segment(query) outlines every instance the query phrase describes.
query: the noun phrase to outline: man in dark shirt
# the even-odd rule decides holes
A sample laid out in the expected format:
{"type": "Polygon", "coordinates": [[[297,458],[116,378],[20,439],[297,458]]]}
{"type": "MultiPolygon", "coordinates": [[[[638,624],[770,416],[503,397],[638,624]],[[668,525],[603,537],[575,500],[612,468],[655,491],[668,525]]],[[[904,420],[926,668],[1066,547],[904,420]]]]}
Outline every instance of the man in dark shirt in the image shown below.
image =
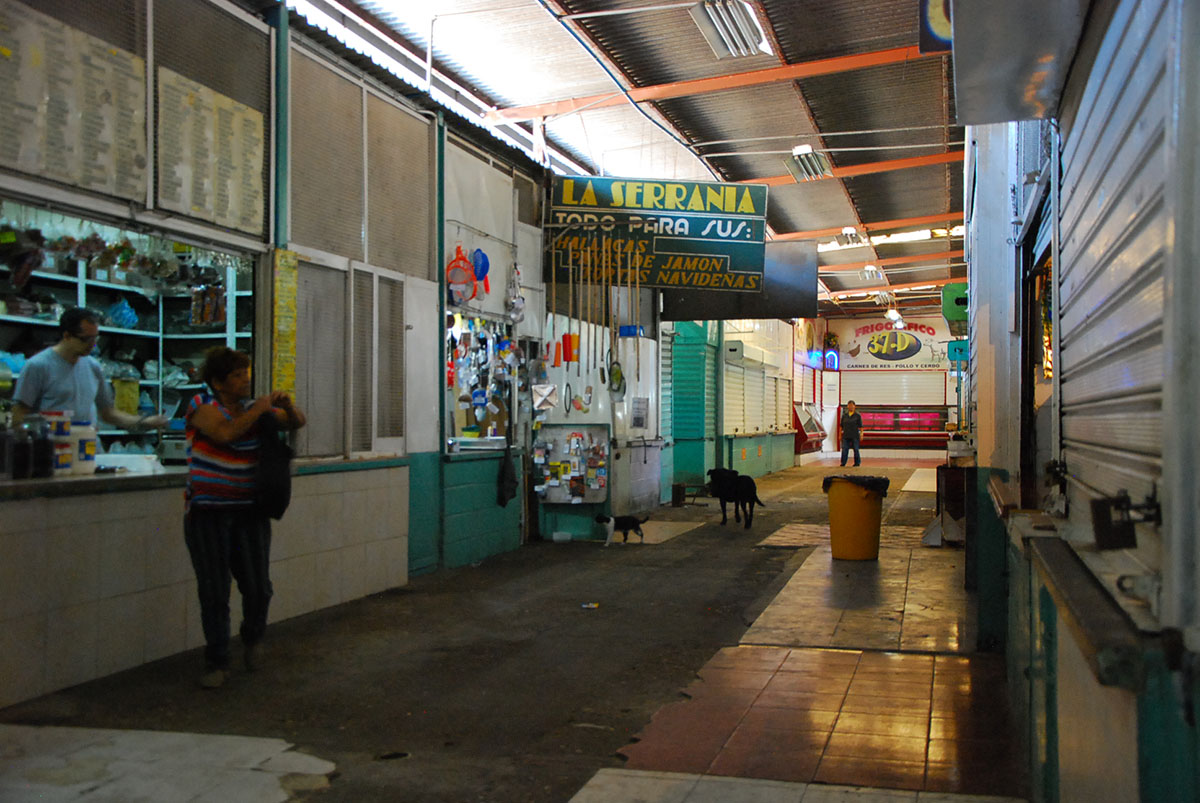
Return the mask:
{"type": "Polygon", "coordinates": [[[860,450],[862,423],[862,417],[856,410],[856,404],[852,400],[847,402],[840,419],[841,435],[841,465],[845,467],[850,448],[854,449],[854,466],[861,465],[860,450]]]}

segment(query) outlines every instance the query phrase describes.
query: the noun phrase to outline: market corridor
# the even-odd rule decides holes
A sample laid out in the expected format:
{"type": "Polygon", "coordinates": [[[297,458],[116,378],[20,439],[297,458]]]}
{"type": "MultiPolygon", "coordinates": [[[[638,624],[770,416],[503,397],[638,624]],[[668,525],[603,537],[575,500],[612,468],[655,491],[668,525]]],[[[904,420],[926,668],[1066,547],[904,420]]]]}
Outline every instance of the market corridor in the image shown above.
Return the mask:
{"type": "Polygon", "coordinates": [[[922,548],[913,534],[933,516],[933,492],[903,491],[914,469],[867,464],[860,470],[890,476],[893,489],[885,501],[883,544],[879,564],[833,562],[822,538],[827,509],[819,485],[829,466],[797,467],[758,480],[763,501],[751,530],[721,525],[715,504],[657,510],[646,544],[535,543],[469,568],[415,578],[408,587],[272,625],[269,663],[256,674],[240,674],[216,694],[195,689],[196,654],[177,656],[0,711],[0,731],[6,763],[0,773],[0,798],[9,799],[101,800],[152,788],[154,800],[190,800],[437,801],[804,800],[852,799],[850,786],[894,790],[870,800],[932,800],[935,792],[1020,796],[1024,788],[1006,706],[1002,656],[971,654],[969,599],[962,591],[962,550],[922,548]],[[60,727],[157,731],[176,746],[170,758],[139,741],[97,731],[75,749],[60,727]],[[216,761],[223,773],[183,772],[216,761]],[[214,735],[253,737],[218,746],[214,735]],[[239,782],[233,770],[250,771],[254,784],[239,782]]]}

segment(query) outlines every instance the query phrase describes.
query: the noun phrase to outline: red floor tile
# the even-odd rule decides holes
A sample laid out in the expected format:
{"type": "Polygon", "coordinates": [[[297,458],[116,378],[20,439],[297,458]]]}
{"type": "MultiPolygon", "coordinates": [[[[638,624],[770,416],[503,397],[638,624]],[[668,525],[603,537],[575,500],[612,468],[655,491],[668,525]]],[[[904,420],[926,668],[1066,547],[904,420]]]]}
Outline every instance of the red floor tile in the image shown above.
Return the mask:
{"type": "Polygon", "coordinates": [[[925,762],[888,761],[855,757],[826,755],[821,760],[813,780],[820,783],[919,790],[924,786],[925,762]]]}
{"type": "Polygon", "coordinates": [[[850,678],[848,674],[843,674],[839,677],[831,674],[811,674],[796,672],[779,672],[766,685],[764,691],[799,692],[817,694],[844,694],[850,683],[850,678]]]}
{"type": "Polygon", "coordinates": [[[895,698],[867,695],[859,695],[852,692],[847,694],[841,710],[850,712],[883,714],[899,716],[922,717],[928,717],[930,710],[930,702],[928,698],[923,699],[909,698],[895,698]]]}
{"type": "Polygon", "coordinates": [[[641,769],[667,772],[704,773],[721,750],[721,743],[702,741],[685,741],[656,739],[627,745],[617,752],[627,758],[626,767],[630,769],[641,769]]]}
{"type": "Polygon", "coordinates": [[[769,671],[777,670],[788,657],[792,651],[788,648],[780,647],[764,647],[746,646],[727,648],[723,649],[707,662],[706,668],[720,668],[757,669],[769,671]]]}
{"type": "Polygon", "coordinates": [[[930,723],[928,718],[891,715],[858,713],[842,711],[838,716],[834,728],[834,733],[878,734],[907,737],[924,738],[929,736],[930,723]]]}
{"type": "Polygon", "coordinates": [[[738,727],[756,727],[794,730],[831,732],[839,715],[834,711],[827,711],[779,708],[756,705],[747,712],[738,727]]]}
{"type": "Polygon", "coordinates": [[[929,699],[931,694],[931,685],[927,683],[917,683],[898,681],[888,679],[874,680],[863,680],[856,676],[849,688],[849,693],[854,694],[910,699],[929,699]]]}
{"type": "Polygon", "coordinates": [[[708,688],[763,689],[775,674],[773,670],[757,670],[734,668],[714,668],[705,666],[697,674],[708,688]]]}
{"type": "Polygon", "coordinates": [[[768,750],[755,747],[722,750],[709,766],[706,773],[714,775],[751,778],[804,783],[811,782],[821,760],[821,750],[800,751],[768,750]]]}
{"type": "Polygon", "coordinates": [[[870,759],[917,762],[925,762],[927,742],[924,737],[909,737],[875,734],[835,733],[830,738],[825,750],[826,756],[847,756],[870,759]]]}
{"type": "Polygon", "coordinates": [[[989,760],[993,762],[1008,761],[1015,759],[1019,751],[1013,742],[993,739],[984,740],[968,739],[930,739],[927,758],[930,763],[961,765],[972,765],[989,760]]]}
{"type": "Polygon", "coordinates": [[[950,764],[928,763],[924,789],[934,792],[1024,797],[1027,784],[1017,764],[1005,761],[981,761],[968,764],[950,764]]]}
{"type": "Polygon", "coordinates": [[[798,692],[770,691],[763,691],[754,702],[754,707],[771,707],[798,710],[809,709],[819,711],[838,712],[842,707],[845,696],[841,694],[821,694],[798,692]]]}
{"type": "Polygon", "coordinates": [[[900,670],[904,669],[915,670],[924,670],[934,666],[934,656],[896,653],[892,652],[864,652],[859,663],[860,668],[877,667],[900,670]]]}

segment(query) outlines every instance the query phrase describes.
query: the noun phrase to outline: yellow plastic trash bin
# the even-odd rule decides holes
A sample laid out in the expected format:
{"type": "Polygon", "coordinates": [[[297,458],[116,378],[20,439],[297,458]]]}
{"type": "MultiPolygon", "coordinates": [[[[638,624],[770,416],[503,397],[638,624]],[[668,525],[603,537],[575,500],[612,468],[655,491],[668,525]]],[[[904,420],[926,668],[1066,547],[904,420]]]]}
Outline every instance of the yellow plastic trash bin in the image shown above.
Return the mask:
{"type": "Polygon", "coordinates": [[[823,488],[828,497],[831,551],[833,559],[848,560],[878,560],[882,511],[882,498],[886,495],[889,484],[888,478],[852,475],[824,477],[823,488]]]}

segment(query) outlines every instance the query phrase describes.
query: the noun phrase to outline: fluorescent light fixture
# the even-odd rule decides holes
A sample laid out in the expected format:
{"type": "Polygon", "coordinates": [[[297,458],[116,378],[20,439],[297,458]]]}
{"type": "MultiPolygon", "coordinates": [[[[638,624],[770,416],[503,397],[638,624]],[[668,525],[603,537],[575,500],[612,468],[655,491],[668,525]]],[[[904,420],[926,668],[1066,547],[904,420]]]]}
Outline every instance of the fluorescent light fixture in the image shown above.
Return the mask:
{"type": "Polygon", "coordinates": [[[814,151],[811,145],[803,144],[793,148],[791,158],[784,160],[784,165],[797,183],[833,177],[832,165],[828,157],[823,153],[814,151]]]}
{"type": "Polygon", "coordinates": [[[773,53],[752,7],[744,0],[703,0],[688,10],[691,16],[718,59],[746,57],[773,53]]]}

